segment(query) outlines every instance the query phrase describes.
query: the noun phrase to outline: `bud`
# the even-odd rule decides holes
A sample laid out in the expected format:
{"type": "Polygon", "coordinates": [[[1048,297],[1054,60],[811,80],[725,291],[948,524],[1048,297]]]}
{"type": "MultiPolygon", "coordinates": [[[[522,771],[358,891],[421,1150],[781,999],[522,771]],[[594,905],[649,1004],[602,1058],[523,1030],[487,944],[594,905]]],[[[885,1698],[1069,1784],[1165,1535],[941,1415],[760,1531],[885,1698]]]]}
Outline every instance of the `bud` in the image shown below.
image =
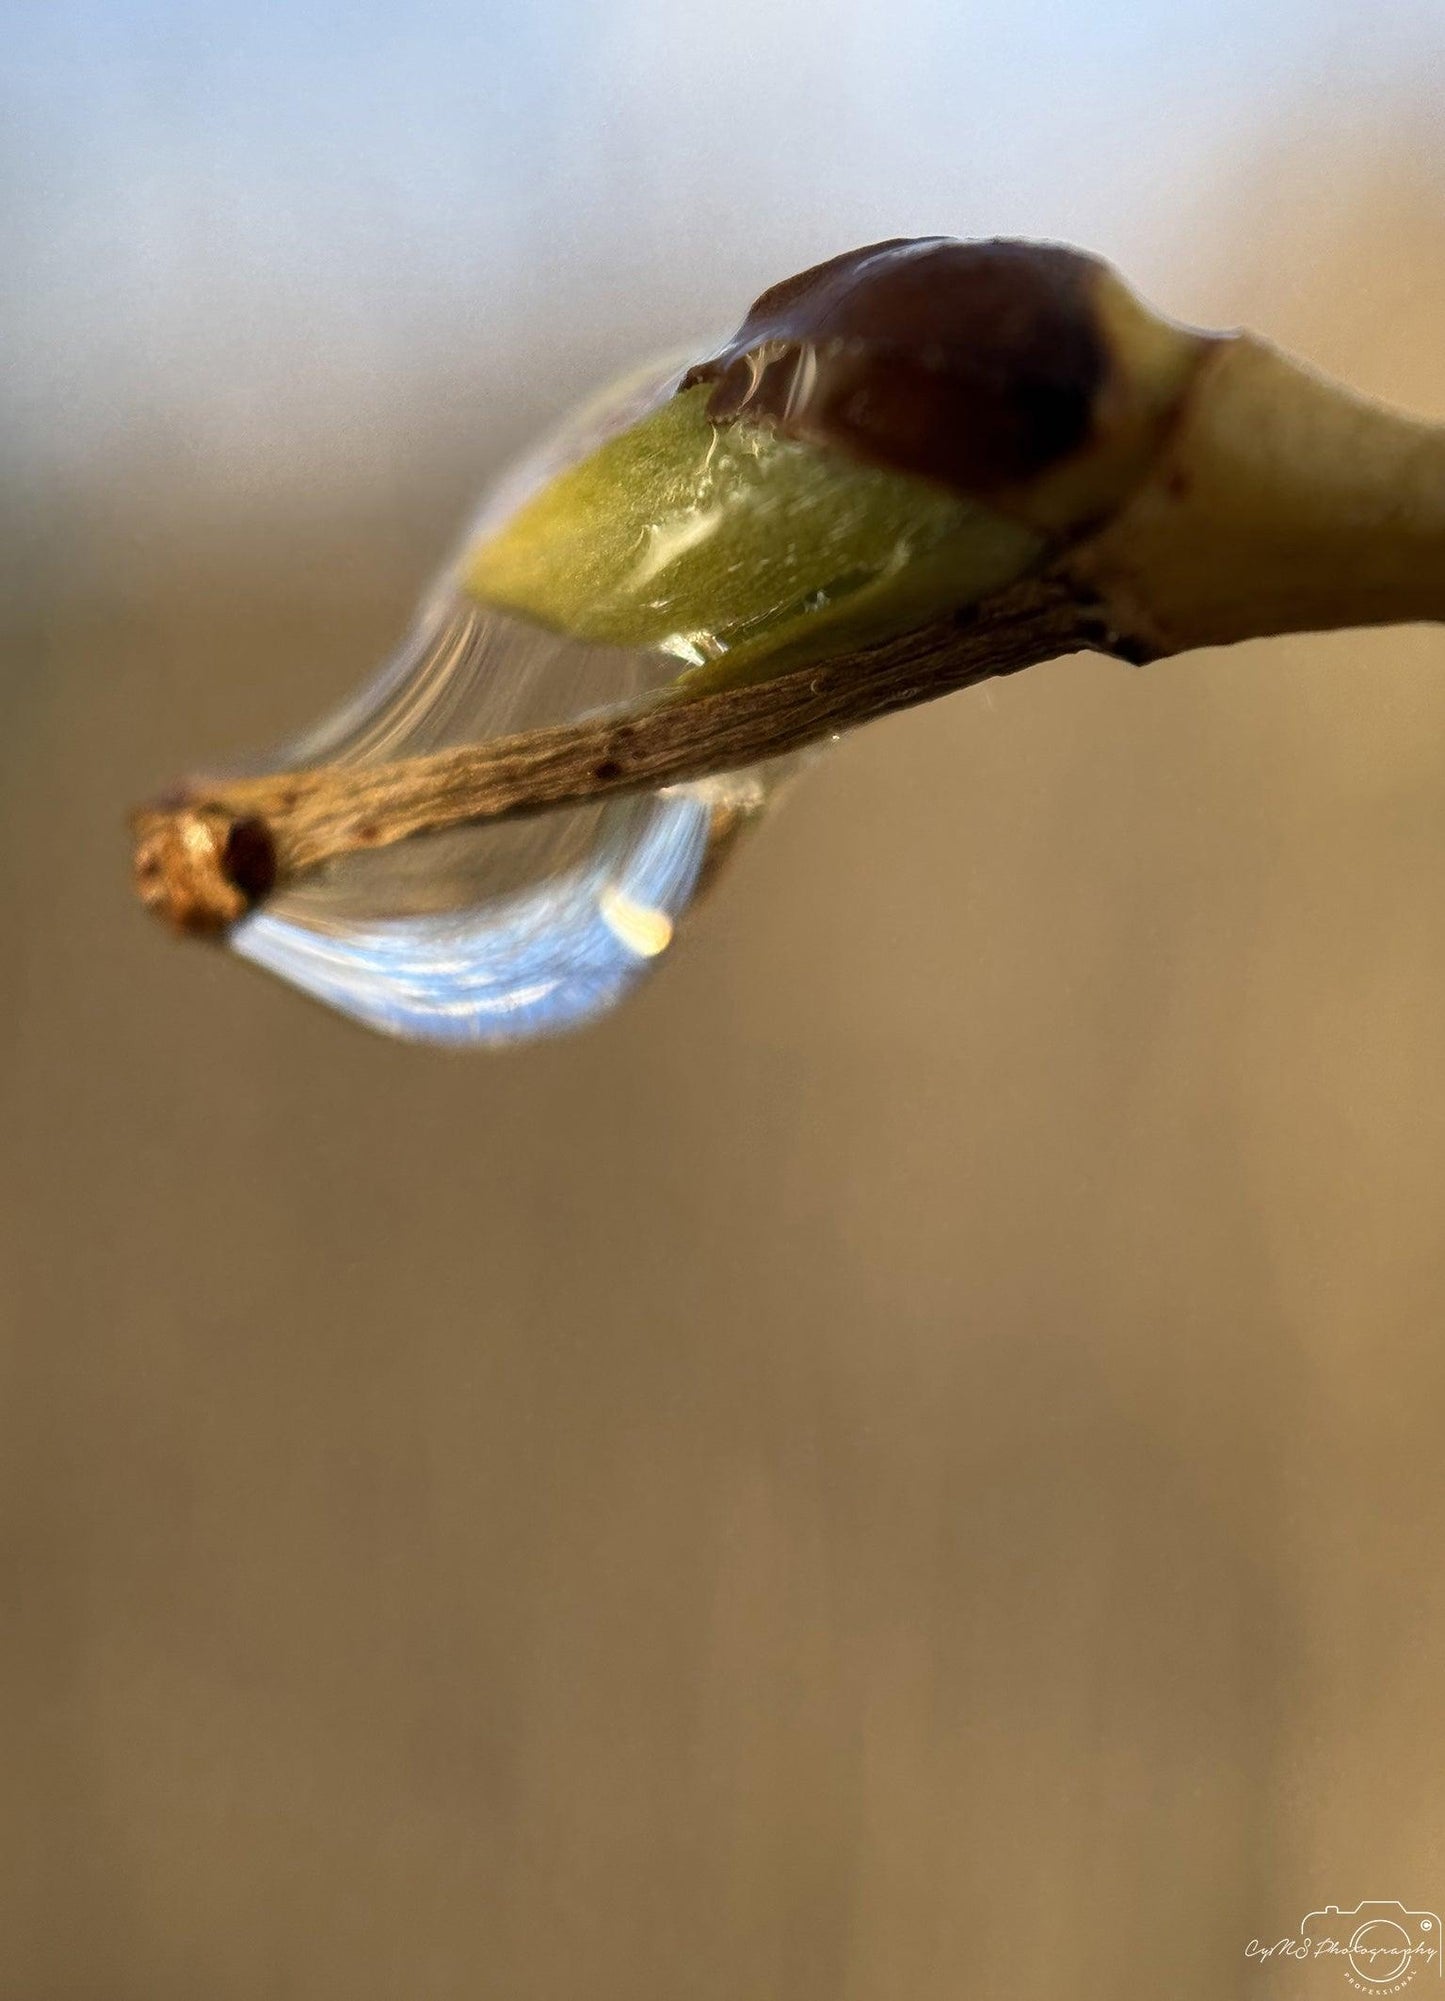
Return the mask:
{"type": "Polygon", "coordinates": [[[582,639],[664,651],[712,687],[765,677],[964,608],[1033,568],[1069,534],[1113,505],[1152,453],[1206,342],[1150,315],[1098,260],[1056,246],[930,240],[888,243],[838,257],[762,294],[731,341],[669,382],[657,403],[550,478],[475,543],[464,564],[466,587],[481,600],[582,639]]]}

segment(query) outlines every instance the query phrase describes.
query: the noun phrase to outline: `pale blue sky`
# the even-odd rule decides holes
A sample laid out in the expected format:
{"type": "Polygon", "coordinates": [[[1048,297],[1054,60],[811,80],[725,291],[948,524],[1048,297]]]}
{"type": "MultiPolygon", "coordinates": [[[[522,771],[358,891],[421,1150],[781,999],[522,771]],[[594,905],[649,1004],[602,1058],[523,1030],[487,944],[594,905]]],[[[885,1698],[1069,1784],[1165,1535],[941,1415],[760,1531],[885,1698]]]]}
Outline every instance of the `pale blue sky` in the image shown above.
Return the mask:
{"type": "Polygon", "coordinates": [[[1445,6],[1433,0],[851,0],[829,7],[792,0],[541,1],[533,6],[164,0],[12,0],[0,8],[0,153],[8,180],[0,236],[10,281],[3,427],[11,447],[60,459],[153,424],[183,425],[202,453],[298,451],[383,408],[397,379],[433,370],[481,383],[585,369],[652,335],[660,345],[724,323],[759,285],[807,259],[873,236],[929,230],[1066,236],[1122,258],[1144,280],[1167,268],[1202,190],[1228,180],[1260,132],[1283,117],[1330,130],[1440,99],[1445,76],[1445,6]]]}

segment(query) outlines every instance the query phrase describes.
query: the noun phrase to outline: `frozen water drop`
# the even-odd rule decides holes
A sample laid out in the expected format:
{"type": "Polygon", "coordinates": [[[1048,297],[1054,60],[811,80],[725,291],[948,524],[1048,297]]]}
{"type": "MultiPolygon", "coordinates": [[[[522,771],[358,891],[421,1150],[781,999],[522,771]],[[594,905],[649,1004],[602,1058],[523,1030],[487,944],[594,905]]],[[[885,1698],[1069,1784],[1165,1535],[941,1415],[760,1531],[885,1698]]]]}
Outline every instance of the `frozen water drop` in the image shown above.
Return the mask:
{"type": "MultiPolygon", "coordinates": [[[[285,888],[229,934],[235,952],[374,1029],[413,1040],[494,1046],[583,1025],[619,1002],[670,947],[685,911],[784,776],[777,765],[656,792],[585,804],[529,818],[419,838],[338,860],[285,888]]],[[[408,639],[368,688],[267,762],[273,768],[382,763],[621,707],[674,681],[681,662],[662,649],[609,646],[566,636],[477,601],[462,583],[463,555],[438,583],[408,639]]],[[[556,473],[672,395],[681,369],[671,362],[634,375],[590,402],[499,481],[485,502],[465,547],[505,520],[556,473]]]]}
{"type": "MultiPolygon", "coordinates": [[[[494,1045],[582,1025],[619,1002],[670,946],[682,916],[742,828],[760,813],[781,774],[775,767],[408,841],[334,862],[282,891],[230,933],[232,950],[373,1028],[410,1039],[494,1045]]],[[[370,693],[292,749],[290,764],[380,762],[570,718],[631,699],[675,677],[678,663],[660,655],[585,645],[459,598],[448,607],[434,607],[428,622],[370,693]]]]}

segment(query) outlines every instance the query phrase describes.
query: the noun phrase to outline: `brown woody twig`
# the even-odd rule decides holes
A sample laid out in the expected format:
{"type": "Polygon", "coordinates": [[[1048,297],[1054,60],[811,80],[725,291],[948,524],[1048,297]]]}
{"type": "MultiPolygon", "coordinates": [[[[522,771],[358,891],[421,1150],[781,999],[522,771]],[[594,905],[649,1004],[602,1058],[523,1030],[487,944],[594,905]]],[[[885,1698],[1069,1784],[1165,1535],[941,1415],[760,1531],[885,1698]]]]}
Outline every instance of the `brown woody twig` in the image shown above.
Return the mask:
{"type": "Polygon", "coordinates": [[[781,756],[887,714],[1075,650],[1129,651],[1093,606],[1057,576],[1026,580],[928,627],[758,683],[690,698],[665,698],[616,713],[380,765],[336,765],[195,785],[134,815],[137,884],[143,901],[180,929],[202,933],[222,932],[278,887],[336,858],[432,833],[628,792],[678,784],[781,756]]]}

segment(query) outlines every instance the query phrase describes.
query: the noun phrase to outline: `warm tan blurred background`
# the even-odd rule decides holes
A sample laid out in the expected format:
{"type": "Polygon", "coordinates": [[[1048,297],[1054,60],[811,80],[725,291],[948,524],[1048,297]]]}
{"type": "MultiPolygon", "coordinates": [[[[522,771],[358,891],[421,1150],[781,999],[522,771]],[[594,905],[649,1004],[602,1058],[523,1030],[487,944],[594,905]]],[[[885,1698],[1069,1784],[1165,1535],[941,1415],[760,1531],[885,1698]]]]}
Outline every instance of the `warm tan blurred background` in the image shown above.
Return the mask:
{"type": "Polygon", "coordinates": [[[826,760],[744,858],[654,985],[592,1034],[501,1057],[438,1055],[373,1040],[221,957],[171,944],[131,906],[121,815],[161,779],[309,721],[377,659],[498,455],[619,359],[725,323],[759,284],[824,251],[893,231],[1022,229],[1101,246],[1184,316],[1251,323],[1373,391],[1445,418],[1445,192],[1440,18],[1402,5],[941,10],[922,0],[817,17],[755,7],[532,17],[309,6],[286,18],[128,3],[8,8],[10,363],[0,803],[5,908],[0,1458],[0,1996],[6,2001],[713,2001],[959,2001],[960,1996],[1342,1996],[1340,1971],[1251,1966],[1244,1950],[1326,1903],[1445,1904],[1445,1233],[1445,636],[1417,631],[1287,642],[1145,670],[1075,660],[874,728],[826,760]]]}

